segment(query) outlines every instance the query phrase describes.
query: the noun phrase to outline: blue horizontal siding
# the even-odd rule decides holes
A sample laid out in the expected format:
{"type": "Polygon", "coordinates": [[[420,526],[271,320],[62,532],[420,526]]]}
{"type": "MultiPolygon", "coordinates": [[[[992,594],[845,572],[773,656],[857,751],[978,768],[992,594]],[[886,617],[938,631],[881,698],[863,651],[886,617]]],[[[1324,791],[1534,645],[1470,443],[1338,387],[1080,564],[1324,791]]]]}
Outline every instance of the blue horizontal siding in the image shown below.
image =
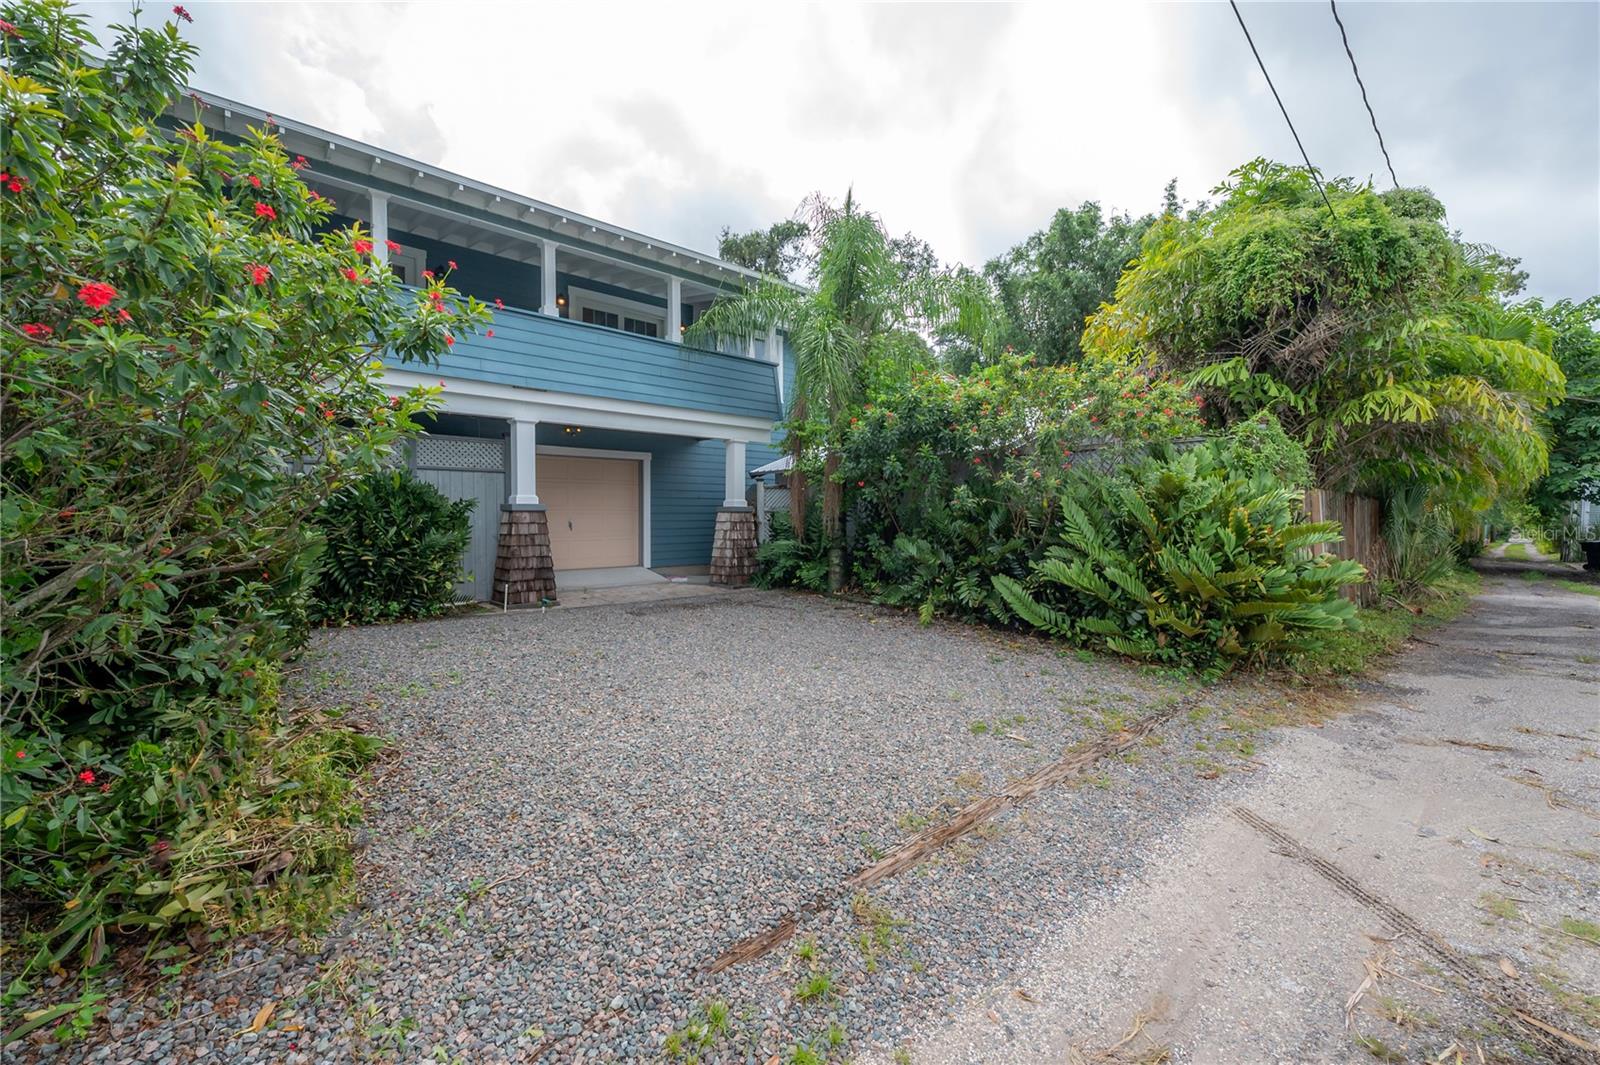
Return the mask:
{"type": "MultiPolygon", "coordinates": [[[[698,350],[602,327],[509,308],[492,314],[494,336],[462,335],[437,367],[443,375],[529,388],[769,419],[779,416],[774,368],[768,363],[698,350]]],[[[408,368],[396,360],[390,361],[395,368],[408,368]]]]}

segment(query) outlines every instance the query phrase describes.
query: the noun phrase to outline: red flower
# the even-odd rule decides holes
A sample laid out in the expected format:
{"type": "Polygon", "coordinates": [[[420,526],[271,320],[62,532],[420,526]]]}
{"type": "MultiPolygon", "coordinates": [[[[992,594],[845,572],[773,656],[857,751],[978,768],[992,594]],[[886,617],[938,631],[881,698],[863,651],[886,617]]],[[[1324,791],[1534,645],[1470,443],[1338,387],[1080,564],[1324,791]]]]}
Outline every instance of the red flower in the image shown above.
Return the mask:
{"type": "Polygon", "coordinates": [[[422,277],[427,280],[431,280],[435,277],[433,271],[429,270],[424,270],[422,273],[422,277]]]}
{"type": "Polygon", "coordinates": [[[857,487],[865,487],[865,480],[858,480],[857,487]]]}
{"type": "Polygon", "coordinates": [[[5,187],[12,193],[21,193],[24,188],[24,183],[22,179],[14,178],[7,182],[5,187]]]}
{"type": "Polygon", "coordinates": [[[490,329],[486,331],[486,337],[491,338],[494,336],[494,330],[490,329]]]}
{"type": "Polygon", "coordinates": [[[262,185],[261,179],[255,175],[249,175],[247,179],[250,185],[254,188],[259,189],[262,185]]]}
{"type": "Polygon", "coordinates": [[[398,396],[391,397],[390,406],[393,408],[398,409],[401,404],[401,397],[397,395],[398,396]]]}
{"type": "Polygon", "coordinates": [[[78,298],[86,305],[93,309],[101,309],[114,300],[118,295],[117,290],[109,284],[98,282],[90,282],[81,287],[78,292],[78,298]]]}
{"type": "Polygon", "coordinates": [[[1171,408],[1163,408],[1163,414],[1168,417],[1172,416],[1174,412],[1171,408]]]}
{"type": "Polygon", "coordinates": [[[112,783],[108,781],[101,784],[99,790],[103,793],[109,793],[112,789],[112,783]]]}
{"type": "Polygon", "coordinates": [[[117,313],[118,321],[127,322],[131,321],[131,315],[126,308],[120,308],[117,313]]]}
{"type": "Polygon", "coordinates": [[[498,297],[494,299],[494,304],[497,310],[504,310],[505,305],[502,299],[498,297]]]}
{"type": "Polygon", "coordinates": [[[251,283],[256,286],[261,286],[265,284],[271,275],[270,267],[260,264],[254,264],[250,266],[251,278],[251,283]]]}
{"type": "Polygon", "coordinates": [[[372,241],[366,239],[358,238],[353,241],[352,247],[356,254],[361,255],[365,255],[372,252],[374,245],[372,241]]]}
{"type": "Polygon", "coordinates": [[[303,155],[297,155],[291,163],[291,168],[297,170],[305,169],[309,163],[303,155]]]}
{"type": "Polygon", "coordinates": [[[453,260],[448,260],[447,265],[449,270],[453,271],[457,269],[457,263],[453,260]]]}
{"type": "Polygon", "coordinates": [[[78,774],[78,780],[87,784],[94,784],[96,777],[92,770],[86,769],[78,774]]]}
{"type": "Polygon", "coordinates": [[[181,5],[174,5],[172,10],[174,15],[182,21],[190,23],[194,21],[190,13],[181,5]]]}
{"type": "Polygon", "coordinates": [[[15,751],[14,756],[17,759],[21,760],[26,758],[26,751],[21,749],[15,751]]]}
{"type": "Polygon", "coordinates": [[[402,247],[396,242],[392,240],[385,240],[385,246],[389,253],[396,254],[402,251],[402,247]]]}
{"type": "Polygon", "coordinates": [[[0,20],[0,32],[7,36],[15,38],[20,38],[21,34],[14,25],[4,20],[0,20]]]}
{"type": "Polygon", "coordinates": [[[91,320],[91,324],[98,326],[104,326],[106,321],[104,317],[96,317],[91,320]]]}
{"type": "Polygon", "coordinates": [[[352,268],[346,268],[343,272],[343,274],[347,280],[354,282],[358,280],[358,276],[357,271],[352,268]]]}
{"type": "Polygon", "coordinates": [[[446,334],[445,338],[445,342],[448,347],[453,346],[455,339],[452,335],[446,334]]]}
{"type": "Polygon", "coordinates": [[[257,217],[275,220],[277,217],[275,209],[270,205],[258,201],[254,206],[254,212],[257,217]]]}
{"type": "Polygon", "coordinates": [[[39,323],[24,323],[21,328],[26,335],[36,338],[47,338],[53,334],[53,327],[39,323]]]}

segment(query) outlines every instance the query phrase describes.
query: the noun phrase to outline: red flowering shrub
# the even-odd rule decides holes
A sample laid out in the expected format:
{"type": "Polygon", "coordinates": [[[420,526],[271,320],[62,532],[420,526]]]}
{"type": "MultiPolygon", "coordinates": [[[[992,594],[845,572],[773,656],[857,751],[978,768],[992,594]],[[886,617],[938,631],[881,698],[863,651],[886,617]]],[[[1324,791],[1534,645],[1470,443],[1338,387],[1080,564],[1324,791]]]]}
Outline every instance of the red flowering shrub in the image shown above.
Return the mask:
{"type": "MultiPolygon", "coordinates": [[[[392,403],[381,383],[382,354],[428,365],[446,349],[445,337],[487,322],[482,305],[439,289],[417,298],[382,271],[369,284],[347,285],[340,273],[361,266],[353,232],[317,234],[331,208],[310,196],[272,133],[258,130],[234,147],[195,123],[169,137],[157,119],[198,109],[182,95],[193,51],[170,26],[121,30],[100,59],[83,22],[55,0],[12,0],[6,9],[0,169],[28,194],[0,197],[0,340],[4,353],[0,400],[0,657],[0,749],[27,753],[0,760],[0,872],[9,930],[30,928],[29,956],[15,954],[19,987],[75,950],[98,961],[115,931],[258,920],[297,885],[319,898],[336,869],[349,814],[342,779],[303,776],[323,740],[277,720],[274,698],[278,665],[304,642],[306,591],[318,547],[310,518],[331,493],[382,466],[437,391],[423,388],[392,403]],[[295,731],[307,759],[256,772],[276,758],[284,729],[295,731]],[[254,875],[286,849],[297,856],[290,867],[254,875]],[[304,455],[317,462],[291,475],[284,462],[304,455]],[[160,867],[149,860],[156,839],[170,843],[160,867]]],[[[329,738],[330,766],[348,767],[359,742],[329,738]]]]}

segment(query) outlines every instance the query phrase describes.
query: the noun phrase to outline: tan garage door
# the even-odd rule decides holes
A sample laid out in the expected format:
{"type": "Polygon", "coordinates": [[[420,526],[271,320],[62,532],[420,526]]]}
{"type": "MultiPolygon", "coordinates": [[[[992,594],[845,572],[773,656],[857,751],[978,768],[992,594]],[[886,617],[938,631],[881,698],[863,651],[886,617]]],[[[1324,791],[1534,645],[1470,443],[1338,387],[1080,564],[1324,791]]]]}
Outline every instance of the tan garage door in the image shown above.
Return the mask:
{"type": "Polygon", "coordinates": [[[546,505],[554,566],[559,570],[640,565],[640,462],[628,459],[588,458],[540,454],[537,459],[537,489],[541,502],[546,505]]]}

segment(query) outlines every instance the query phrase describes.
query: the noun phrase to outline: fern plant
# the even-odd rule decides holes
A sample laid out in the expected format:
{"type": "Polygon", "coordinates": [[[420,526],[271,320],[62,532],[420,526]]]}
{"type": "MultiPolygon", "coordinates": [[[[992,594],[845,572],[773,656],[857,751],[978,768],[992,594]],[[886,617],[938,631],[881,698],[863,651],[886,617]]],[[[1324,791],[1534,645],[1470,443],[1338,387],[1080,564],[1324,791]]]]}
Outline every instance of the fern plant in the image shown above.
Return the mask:
{"type": "Polygon", "coordinates": [[[1215,673],[1244,660],[1257,661],[1310,649],[1324,632],[1356,626],[1354,604],[1340,596],[1341,587],[1363,580],[1366,570],[1358,563],[1310,553],[1310,548],[1339,539],[1337,522],[1304,523],[1300,495],[1266,473],[1245,474],[1229,467],[1225,442],[1141,462],[1114,478],[1085,475],[1073,479],[1061,490],[1057,538],[1024,581],[997,574],[991,579],[1012,618],[1050,634],[1099,645],[1130,657],[1188,664],[1215,673]]]}
{"type": "Polygon", "coordinates": [[[326,543],[311,604],[312,619],[340,624],[423,618],[439,615],[454,602],[456,584],[462,575],[461,558],[469,539],[472,501],[451,501],[432,486],[399,470],[369,475],[329,499],[316,519],[326,543]]]}

